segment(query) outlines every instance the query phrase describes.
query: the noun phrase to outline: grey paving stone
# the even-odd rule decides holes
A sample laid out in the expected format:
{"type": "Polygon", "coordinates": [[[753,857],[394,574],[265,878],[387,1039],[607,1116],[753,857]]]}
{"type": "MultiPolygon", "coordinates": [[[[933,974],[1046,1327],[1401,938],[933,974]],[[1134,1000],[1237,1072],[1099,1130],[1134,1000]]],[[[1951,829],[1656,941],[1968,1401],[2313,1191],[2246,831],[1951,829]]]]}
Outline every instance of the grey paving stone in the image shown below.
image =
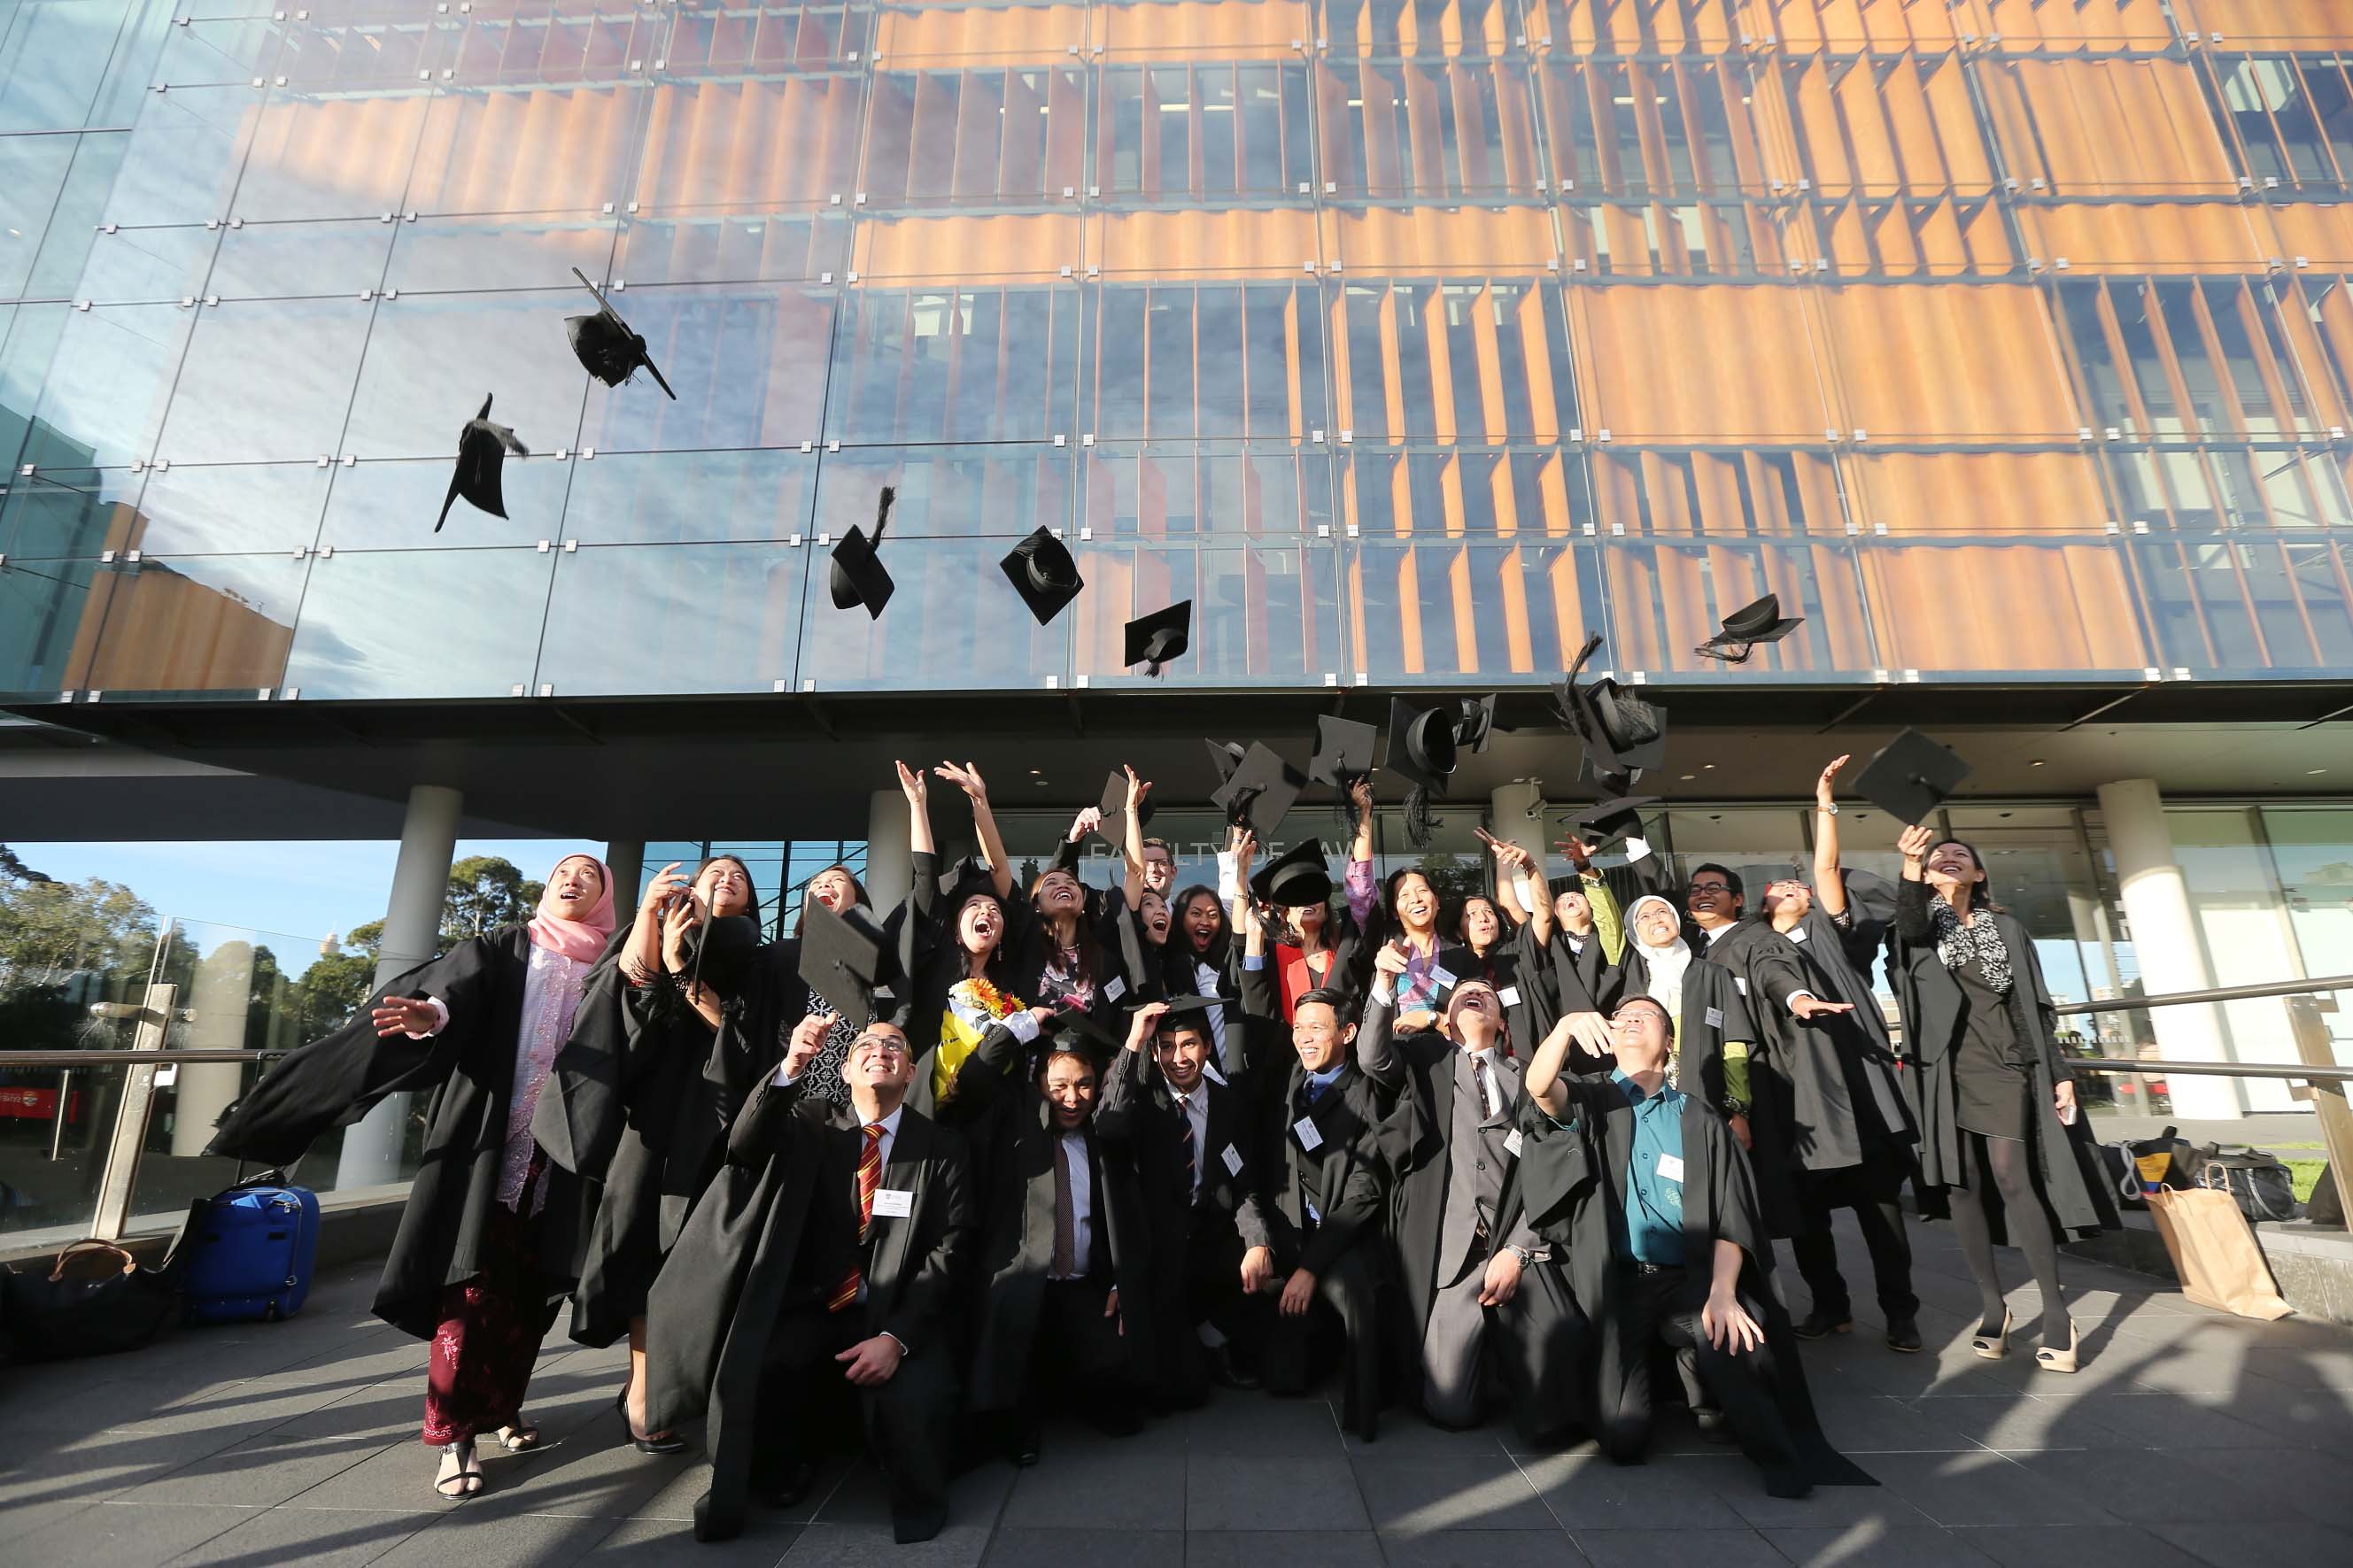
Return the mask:
{"type": "Polygon", "coordinates": [[[996,1530],[986,1556],[984,1568],[1185,1568],[1185,1537],[1180,1529],[1058,1529],[1007,1526],[996,1530]]]}
{"type": "Polygon", "coordinates": [[[1841,1526],[1821,1528],[1767,1528],[1759,1533],[1797,1568],[1986,1568],[1990,1560],[1954,1532],[1935,1527],[1890,1527],[1874,1521],[1862,1521],[1841,1526]]]}
{"type": "Polygon", "coordinates": [[[1370,1524],[1348,1460],[1337,1453],[1328,1458],[1306,1458],[1275,1456],[1239,1458],[1192,1452],[1187,1462],[1186,1525],[1187,1529],[1281,1531],[1366,1530],[1370,1524]]]}
{"type": "Polygon", "coordinates": [[[144,1507],[116,1503],[101,1503],[34,1531],[18,1534],[11,1519],[7,1531],[5,1560],[47,1568],[153,1568],[254,1517],[256,1510],[236,1507],[187,1504],[167,1507],[144,1507]]]}
{"type": "Polygon", "coordinates": [[[2353,1529],[2353,1488],[2345,1483],[2353,1458],[2343,1447],[2327,1449],[2207,1450],[2186,1447],[2176,1456],[2197,1471],[2213,1479],[2204,1484],[2221,1487],[2268,1509],[2271,1519],[2305,1518],[2343,1529],[2353,1529]]]}
{"type": "Polygon", "coordinates": [[[989,1468],[1013,1478],[1008,1500],[1000,1480],[997,1496],[1005,1500],[1001,1521],[1005,1527],[1091,1530],[1181,1531],[1186,1522],[1187,1456],[1181,1449],[1172,1456],[1131,1451],[1114,1440],[1083,1450],[1047,1449],[1038,1467],[1016,1472],[1002,1463],[989,1468]]]}
{"type": "Polygon", "coordinates": [[[1280,1563],[1282,1568],[1383,1568],[1383,1548],[1377,1538],[1368,1531],[1309,1533],[1188,1530],[1185,1534],[1186,1552],[1185,1568],[1266,1568],[1269,1563],[1280,1563]]]}
{"type": "Polygon", "coordinates": [[[893,1541],[890,1526],[879,1524],[833,1525],[816,1523],[806,1526],[781,1561],[788,1568],[977,1568],[988,1544],[989,1529],[987,1523],[961,1524],[953,1521],[931,1542],[901,1545],[893,1541]]]}
{"type": "Polygon", "coordinates": [[[2031,1468],[1998,1453],[1875,1456],[1871,1469],[1881,1481],[1938,1524],[1952,1527],[2115,1522],[2113,1517],[2088,1499],[2078,1496],[2031,1468]]]}
{"type": "Polygon", "coordinates": [[[1478,1428],[1458,1432],[1434,1426],[1414,1411],[1399,1408],[1385,1413],[1375,1442],[1367,1443],[1355,1434],[1342,1433],[1342,1445],[1353,1458],[1403,1460],[1425,1457],[1449,1458],[1498,1456],[1519,1444],[1509,1419],[1500,1415],[1478,1428]]]}
{"type": "MultiPolygon", "coordinates": [[[[2271,1487],[2251,1487],[2221,1480],[2180,1453],[2114,1449],[2089,1449],[2020,1457],[2038,1474],[2077,1494],[2097,1499],[2104,1509],[2120,1520],[2135,1523],[2176,1522],[2268,1521],[2283,1516],[2271,1487]]],[[[2292,1463],[2295,1456],[2273,1453],[2272,1460],[2292,1463]]]]}
{"type": "Polygon", "coordinates": [[[2331,1526],[2298,1521],[2275,1520],[2253,1531],[2240,1524],[2185,1523],[2153,1525],[2149,1532],[2195,1556],[2211,1568],[2278,1568],[2281,1563],[2316,1564],[2353,1561],[2353,1532],[2331,1526]]]}
{"type": "MultiPolygon", "coordinates": [[[[949,1517],[951,1527],[991,1526],[1000,1521],[1016,1478],[1039,1474],[1055,1462],[1051,1456],[1037,1470],[1021,1472],[1006,1461],[994,1461],[970,1469],[951,1480],[949,1517]]],[[[814,1517],[817,1521],[831,1525],[887,1527],[892,1522],[887,1491],[880,1473],[871,1463],[861,1458],[849,1464],[836,1485],[828,1489],[814,1517]]]]}
{"type": "MultiPolygon", "coordinates": [[[[1926,1526],[1934,1522],[1889,1487],[1817,1487],[1804,1499],[1776,1498],[1760,1489],[1726,1489],[1723,1500],[1754,1528],[1874,1525],[1888,1531],[1926,1526]]],[[[1877,1461],[1875,1457],[1863,1462],[1866,1471],[1877,1461]]]]}
{"type": "Polygon", "coordinates": [[[580,1560],[595,1568],[775,1568],[799,1535],[802,1525],[755,1512],[740,1536],[724,1542],[701,1543],[693,1539],[691,1520],[641,1519],[624,1521],[580,1560]]]}
{"type": "Polygon", "coordinates": [[[2062,1525],[1963,1530],[1958,1532],[1968,1543],[2005,1568],[2200,1568],[2199,1560],[2137,1527],[2127,1525],[2062,1525]]]}
{"type": "Polygon", "coordinates": [[[1834,1447],[1852,1456],[1883,1452],[1926,1452],[1969,1450],[1979,1446],[1965,1431],[1940,1419],[1933,1402],[1908,1402],[1893,1395],[1827,1392],[1819,1386],[1813,1390],[1816,1411],[1825,1434],[1834,1447]]]}
{"type": "Polygon", "coordinates": [[[1559,1528],[1535,1490],[1510,1457],[1498,1451],[1488,1457],[1389,1460],[1359,1455],[1354,1461],[1358,1488],[1377,1530],[1387,1538],[1460,1531],[1487,1532],[1556,1529],[1559,1528]]]}
{"type": "Polygon", "coordinates": [[[1570,1531],[1573,1543],[1596,1568],[1786,1568],[1783,1557],[1763,1538],[1752,1531],[1647,1529],[1570,1531]]]}
{"type": "MultiPolygon", "coordinates": [[[[265,1436],[204,1458],[121,1494],[120,1500],[140,1504],[205,1503],[265,1507],[286,1501],[368,1462],[386,1448],[389,1441],[380,1436],[322,1439],[301,1446],[273,1441],[265,1436]]],[[[430,1458],[414,1493],[377,1500],[361,1496],[333,1500],[353,1506],[402,1510],[429,1496],[430,1458]]]]}
{"type": "MultiPolygon", "coordinates": [[[[659,1468],[662,1479],[659,1489],[637,1507],[633,1518],[691,1521],[693,1504],[709,1488],[711,1468],[708,1458],[698,1453],[672,1457],[641,1457],[641,1462],[659,1468]]],[[[755,1502],[752,1510],[754,1516],[802,1524],[815,1519],[852,1468],[854,1462],[845,1458],[828,1463],[807,1496],[788,1510],[771,1510],[755,1502]]]]}
{"type": "Polygon", "coordinates": [[[578,1561],[619,1524],[616,1520],[518,1515],[500,1516],[480,1514],[470,1501],[455,1505],[428,1527],[404,1539],[374,1562],[383,1568],[451,1568],[451,1564],[529,1563],[533,1568],[564,1568],[578,1561]]]}
{"type": "Polygon", "coordinates": [[[281,1506],[254,1512],[248,1520],[172,1560],[172,1568],[356,1568],[379,1557],[409,1536],[438,1522],[438,1515],[331,1509],[308,1509],[281,1506]]]}
{"type": "Polygon", "coordinates": [[[1740,1530],[1745,1522],[1720,1493],[1720,1487],[1738,1485],[1761,1492],[1751,1468],[1736,1454],[1658,1460],[1639,1466],[1619,1466],[1605,1457],[1578,1455],[1524,1458],[1521,1468],[1557,1521],[1570,1531],[1657,1529],[1667,1520],[1684,1530],[1740,1530]]]}
{"type": "Polygon", "coordinates": [[[1382,1533],[1379,1541],[1389,1568],[1584,1568],[1585,1559],[1567,1532],[1557,1529],[1473,1529],[1402,1535],[1382,1533]]]}
{"type": "Polygon", "coordinates": [[[1188,1451],[1196,1455],[1261,1455],[1304,1458],[1341,1457],[1343,1450],[1336,1414],[1329,1402],[1318,1399],[1277,1400],[1263,1395],[1225,1393],[1210,1405],[1171,1419],[1185,1431],[1188,1451]]]}

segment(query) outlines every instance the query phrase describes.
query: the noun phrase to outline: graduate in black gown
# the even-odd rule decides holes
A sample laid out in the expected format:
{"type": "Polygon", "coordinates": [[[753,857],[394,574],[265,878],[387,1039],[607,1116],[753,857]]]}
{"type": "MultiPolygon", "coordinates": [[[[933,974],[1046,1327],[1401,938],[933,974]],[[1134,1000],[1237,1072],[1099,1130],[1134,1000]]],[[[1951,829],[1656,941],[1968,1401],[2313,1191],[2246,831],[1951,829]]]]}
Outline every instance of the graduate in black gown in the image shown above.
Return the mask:
{"type": "MultiPolygon", "coordinates": [[[[1746,1135],[1751,1089],[1748,1070],[1757,1032],[1749,1018],[1749,1006],[1729,969],[1704,962],[1687,941],[1681,915],[1662,894],[1645,894],[1626,910],[1623,960],[1612,1007],[1637,994],[1649,994],[1668,1011],[1672,1024],[1670,1076],[1679,1091],[1697,1098],[1725,1117],[1736,1138],[1746,1135]]],[[[1571,1031],[1576,1048],[1588,1058],[1609,1054],[1593,1013],[1565,1013],[1563,1021],[1581,1019],[1571,1031]]]]}
{"type": "Polygon", "coordinates": [[[540,1344],[567,1291],[585,1206],[581,1184],[549,1162],[533,1136],[533,1108],[578,1014],[616,981],[611,964],[599,965],[615,922],[610,873],[594,856],[566,856],[551,872],[533,920],[472,937],[383,986],[362,1018],[285,1058],[224,1114],[207,1154],[282,1165],[299,1159],[322,1132],[356,1121],[388,1094],[432,1090],[424,1148],[373,1306],[379,1318],[431,1345],[423,1440],[444,1450],[436,1491],[452,1500],[481,1489],[476,1437],[493,1432],[510,1451],[535,1447],[540,1436],[520,1409],[540,1344]]]}
{"type": "Polygon", "coordinates": [[[721,1541],[740,1533],[751,1496],[785,1507],[805,1497],[825,1457],[860,1443],[882,1475],[898,1542],[928,1541],[946,1523],[959,1379],[949,1329],[977,1236],[964,1142],[907,1103],[914,1067],[901,1026],[884,1019],[861,1029],[843,1070],[851,1096],[846,1108],[806,1090],[831,1017],[814,1013],[803,1019],[776,1070],[755,1090],[728,1135],[724,1166],[690,1217],[649,1296],[647,1420],[670,1429],[705,1414],[711,1487],[693,1507],[697,1539],[721,1541]]]}
{"type": "Polygon", "coordinates": [[[1560,1070],[1581,1015],[1562,1021],[1534,1055],[1523,1082],[1518,1196],[1529,1222],[1567,1261],[1570,1289],[1599,1342],[1594,1429],[1607,1453],[1620,1464],[1643,1460],[1652,1416],[1649,1351],[1658,1341],[1693,1357],[1745,1453],[1757,1465],[1771,1495],[1799,1498],[1818,1484],[1874,1484],[1822,1438],[1788,1321],[1769,1285],[1773,1256],[1746,1156],[1722,1118],[1696,1097],[1670,1089],[1664,1073],[1672,1043],[1665,1006],[1646,994],[1623,1001],[1607,1027],[1617,1067],[1609,1078],[1572,1077],[1560,1070]]]}

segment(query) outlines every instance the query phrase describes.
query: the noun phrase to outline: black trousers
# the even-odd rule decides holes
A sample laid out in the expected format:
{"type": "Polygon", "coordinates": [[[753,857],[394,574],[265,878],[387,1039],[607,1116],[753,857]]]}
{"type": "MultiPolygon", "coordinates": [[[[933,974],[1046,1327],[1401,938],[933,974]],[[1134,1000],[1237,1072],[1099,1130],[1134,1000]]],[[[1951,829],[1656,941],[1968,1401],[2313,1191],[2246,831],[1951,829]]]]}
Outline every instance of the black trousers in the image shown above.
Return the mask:
{"type": "Polygon", "coordinates": [[[1831,1223],[1835,1209],[1852,1208],[1871,1257],[1878,1303],[1889,1321],[1916,1317],[1919,1303],[1911,1283],[1911,1255],[1899,1200],[1907,1173],[1903,1156],[1883,1145],[1863,1163],[1828,1171],[1802,1171],[1798,1174],[1802,1224],[1791,1245],[1799,1270],[1809,1289],[1815,1310],[1835,1323],[1851,1318],[1851,1295],[1839,1268],[1831,1223]]]}
{"type": "Polygon", "coordinates": [[[1276,1269],[1277,1290],[1256,1297],[1250,1310],[1257,1317],[1261,1348],[1260,1373],[1267,1392],[1286,1397],[1303,1394],[1337,1363],[1343,1367],[1343,1427],[1369,1441],[1376,1433],[1380,1394],[1383,1350],[1377,1315],[1380,1281],[1371,1246],[1360,1243],[1345,1251],[1333,1267],[1319,1277],[1307,1312],[1292,1318],[1279,1313],[1280,1287],[1294,1268],[1285,1263],[1276,1269]]]}
{"type": "Polygon", "coordinates": [[[1192,1211],[1190,1229],[1184,1251],[1185,1313],[1181,1328],[1185,1337],[1198,1341],[1198,1327],[1207,1322],[1239,1345],[1244,1342],[1249,1329],[1239,1272],[1245,1249],[1232,1215],[1212,1207],[1192,1211]]]}
{"type": "Polygon", "coordinates": [[[1677,1268],[1645,1269],[1630,1259],[1620,1259],[1616,1295],[1618,1352],[1616,1365],[1605,1367],[1599,1408],[1601,1443],[1613,1460],[1624,1464],[1641,1463],[1646,1453],[1654,1409],[1650,1352],[1652,1342],[1662,1342],[1688,1360],[1721,1410],[1744,1452],[1764,1473],[1767,1490],[1777,1496],[1804,1496],[1810,1488],[1771,1387],[1776,1370],[1767,1346],[1737,1352],[1711,1346],[1700,1321],[1711,1280],[1704,1271],[1677,1268]]]}
{"type": "Polygon", "coordinates": [[[1121,1320],[1105,1314],[1113,1282],[1108,1273],[1065,1280],[1047,1280],[1042,1288],[1019,1419],[1033,1423],[1048,1407],[1068,1406],[1103,1431],[1119,1436],[1140,1427],[1142,1390],[1137,1387],[1121,1320]]]}
{"type": "Polygon", "coordinates": [[[818,1463],[836,1452],[853,1451],[860,1440],[884,1479],[898,1542],[932,1540],[946,1521],[955,1386],[944,1345],[903,1359],[893,1379],[878,1388],[861,1389],[849,1383],[834,1357],[868,1337],[863,1309],[833,1313],[815,1304],[789,1310],[780,1317],[769,1342],[758,1402],[753,1477],[755,1487],[773,1487],[797,1462],[818,1463]]]}

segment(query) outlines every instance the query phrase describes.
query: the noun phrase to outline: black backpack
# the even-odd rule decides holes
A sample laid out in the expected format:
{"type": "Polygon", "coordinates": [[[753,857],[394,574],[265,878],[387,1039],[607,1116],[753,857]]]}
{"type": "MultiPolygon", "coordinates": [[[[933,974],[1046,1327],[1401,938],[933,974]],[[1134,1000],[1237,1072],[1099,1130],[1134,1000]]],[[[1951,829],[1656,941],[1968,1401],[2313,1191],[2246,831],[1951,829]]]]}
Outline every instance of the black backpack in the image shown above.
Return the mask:
{"type": "Polygon", "coordinates": [[[2228,1194],[2250,1223],[2263,1220],[2287,1220],[2295,1217],[2299,1206],[2294,1195],[2292,1173],[2277,1157],[2245,1145],[2216,1144],[2199,1150],[2191,1162],[2197,1185],[2228,1194]]]}

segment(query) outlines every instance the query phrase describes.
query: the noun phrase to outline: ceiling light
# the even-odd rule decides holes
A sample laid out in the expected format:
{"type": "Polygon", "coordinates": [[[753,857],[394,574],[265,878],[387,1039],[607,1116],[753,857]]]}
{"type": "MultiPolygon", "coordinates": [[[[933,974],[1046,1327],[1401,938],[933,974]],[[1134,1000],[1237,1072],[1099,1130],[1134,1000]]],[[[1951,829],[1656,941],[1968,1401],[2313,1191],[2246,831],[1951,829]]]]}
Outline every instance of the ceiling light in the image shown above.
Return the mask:
{"type": "Polygon", "coordinates": [[[1683,782],[1690,782],[1695,780],[1697,774],[1694,773],[1686,773],[1679,775],[1679,779],[1683,782]]]}
{"type": "Polygon", "coordinates": [[[2043,759],[2031,759],[2029,763],[2030,767],[2041,767],[2046,764],[2043,759]]]}
{"type": "Polygon", "coordinates": [[[2307,776],[2315,776],[2327,773],[2327,768],[2322,767],[2307,770],[2307,776]]]}

